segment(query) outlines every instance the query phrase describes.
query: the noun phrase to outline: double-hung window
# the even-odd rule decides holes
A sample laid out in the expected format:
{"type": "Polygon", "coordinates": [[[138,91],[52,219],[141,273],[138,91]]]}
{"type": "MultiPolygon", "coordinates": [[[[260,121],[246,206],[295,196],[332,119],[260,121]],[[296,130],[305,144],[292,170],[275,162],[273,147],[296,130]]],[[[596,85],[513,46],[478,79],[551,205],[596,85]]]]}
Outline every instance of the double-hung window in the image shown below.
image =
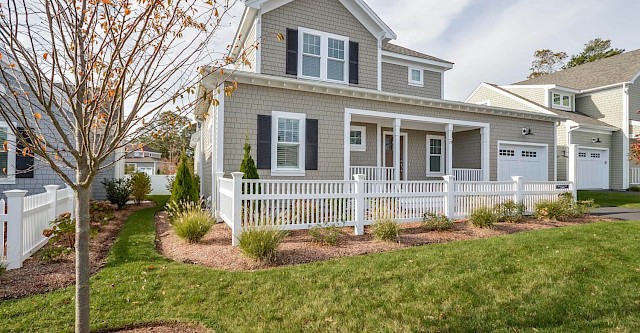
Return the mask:
{"type": "Polygon", "coordinates": [[[298,72],[300,77],[316,79],[334,82],[344,83],[348,83],[348,51],[349,39],[345,37],[304,28],[299,28],[299,63],[301,67],[298,72]]]}
{"type": "Polygon", "coordinates": [[[423,72],[421,69],[409,67],[409,74],[408,72],[409,78],[409,84],[412,85],[419,86],[423,86],[424,82],[423,77],[423,72]]]}
{"type": "Polygon", "coordinates": [[[439,136],[427,135],[426,139],[427,149],[427,176],[444,175],[444,165],[445,159],[444,152],[444,136],[439,136]]]}
{"type": "Polygon", "coordinates": [[[305,120],[305,115],[298,113],[272,112],[272,163],[272,175],[291,176],[304,176],[305,172],[305,129],[306,125],[305,120]]]}
{"type": "Polygon", "coordinates": [[[4,122],[0,122],[0,140],[3,144],[3,147],[0,151],[0,184],[15,184],[15,173],[16,151],[15,147],[16,139],[8,126],[8,124],[4,122]]]}

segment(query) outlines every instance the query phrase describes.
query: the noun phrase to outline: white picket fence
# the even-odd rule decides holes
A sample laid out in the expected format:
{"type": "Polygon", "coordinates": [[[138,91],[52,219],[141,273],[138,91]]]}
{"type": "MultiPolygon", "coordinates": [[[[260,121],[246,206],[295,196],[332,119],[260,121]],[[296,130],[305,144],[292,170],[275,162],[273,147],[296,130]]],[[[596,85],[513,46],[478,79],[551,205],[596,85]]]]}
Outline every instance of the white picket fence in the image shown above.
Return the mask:
{"type": "Polygon", "coordinates": [[[232,173],[233,179],[218,177],[218,196],[217,209],[219,217],[232,228],[232,243],[236,246],[242,230],[251,227],[274,227],[285,230],[308,229],[314,226],[337,224],[354,227],[356,235],[364,234],[363,226],[372,224],[378,218],[391,218],[401,222],[421,222],[425,213],[438,213],[454,219],[464,218],[478,208],[495,206],[510,200],[517,203],[524,203],[526,212],[532,212],[538,202],[557,200],[561,194],[568,192],[576,193],[572,182],[524,182],[521,177],[513,177],[513,181],[455,181],[455,176],[444,176],[442,181],[367,181],[364,174],[354,175],[355,181],[334,181],[242,180],[243,173],[232,173]]]}
{"type": "Polygon", "coordinates": [[[12,190],[4,192],[8,200],[0,199],[0,260],[6,263],[8,269],[20,268],[25,260],[47,243],[48,238],[43,235],[44,230],[50,228],[50,223],[59,215],[65,212],[73,212],[75,194],[71,188],[59,189],[59,185],[45,185],[46,192],[26,197],[27,191],[23,190],[12,190]]]}

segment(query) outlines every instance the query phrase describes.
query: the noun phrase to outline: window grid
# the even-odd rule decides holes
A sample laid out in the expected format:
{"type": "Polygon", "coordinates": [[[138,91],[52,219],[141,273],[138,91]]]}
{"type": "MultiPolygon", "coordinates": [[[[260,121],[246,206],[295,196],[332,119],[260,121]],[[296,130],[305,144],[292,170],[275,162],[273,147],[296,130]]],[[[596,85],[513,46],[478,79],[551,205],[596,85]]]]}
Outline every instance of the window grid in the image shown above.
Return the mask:
{"type": "Polygon", "coordinates": [[[537,152],[533,151],[522,151],[522,157],[531,157],[533,158],[537,157],[537,152]]]}
{"type": "Polygon", "coordinates": [[[599,153],[592,153],[590,154],[591,158],[598,158],[598,160],[601,156],[601,154],[599,153]]]}
{"type": "Polygon", "coordinates": [[[514,150],[500,149],[499,154],[501,156],[515,156],[515,152],[514,150]]]}
{"type": "Polygon", "coordinates": [[[299,169],[300,131],[300,123],[299,119],[282,118],[278,118],[278,135],[276,163],[278,168],[287,169],[299,169]]]}
{"type": "Polygon", "coordinates": [[[582,158],[587,157],[587,154],[585,153],[579,153],[579,157],[584,157],[582,158]]]}

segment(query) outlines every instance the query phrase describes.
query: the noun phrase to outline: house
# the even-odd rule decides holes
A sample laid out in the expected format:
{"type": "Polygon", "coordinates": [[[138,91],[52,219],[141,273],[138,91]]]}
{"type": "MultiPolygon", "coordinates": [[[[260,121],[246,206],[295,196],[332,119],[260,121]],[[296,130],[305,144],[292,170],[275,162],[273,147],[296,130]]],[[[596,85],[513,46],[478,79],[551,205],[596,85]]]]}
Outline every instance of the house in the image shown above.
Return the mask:
{"type": "Polygon", "coordinates": [[[499,86],[487,83],[481,83],[465,102],[557,115],[567,119],[560,122],[556,128],[557,180],[567,180],[570,173],[567,169],[574,157],[567,148],[571,145],[577,145],[575,161],[577,175],[576,180],[579,189],[628,189],[630,183],[640,183],[640,173],[633,162],[629,159],[630,146],[640,134],[640,49],[509,85],[499,86]]]}
{"type": "Polygon", "coordinates": [[[555,180],[556,152],[556,124],[566,119],[554,112],[449,101],[443,99],[445,74],[454,67],[452,62],[395,44],[396,34],[361,0],[250,0],[245,2],[245,10],[229,55],[238,61],[236,71],[224,77],[204,67],[201,72],[200,95],[205,96],[197,106],[196,115],[200,130],[195,136],[197,171],[201,176],[203,197],[216,195],[216,176],[238,171],[243,155],[243,145],[248,138],[261,178],[287,180],[349,180],[355,174],[365,174],[368,180],[441,180],[443,175],[453,175],[460,180],[511,180],[511,176],[522,176],[531,181],[555,180]],[[238,89],[229,96],[219,86],[219,82],[226,87],[237,85],[238,89]]]}
{"type": "Polygon", "coordinates": [[[163,160],[161,152],[151,148],[133,144],[125,146],[125,155],[124,159],[125,167],[125,174],[128,174],[136,172],[143,172],[150,176],[157,174],[167,174],[168,171],[171,175],[175,170],[175,166],[173,163],[163,160]]]}

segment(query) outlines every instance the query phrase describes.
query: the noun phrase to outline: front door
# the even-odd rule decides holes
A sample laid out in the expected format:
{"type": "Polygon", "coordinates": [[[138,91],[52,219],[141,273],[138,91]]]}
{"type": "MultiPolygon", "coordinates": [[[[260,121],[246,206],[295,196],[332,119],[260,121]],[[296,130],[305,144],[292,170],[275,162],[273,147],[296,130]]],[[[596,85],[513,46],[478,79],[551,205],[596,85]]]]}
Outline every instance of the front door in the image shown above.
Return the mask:
{"type": "MultiPolygon", "coordinates": [[[[385,167],[394,167],[393,149],[394,145],[393,140],[393,135],[385,135],[384,145],[384,149],[385,167]]],[[[403,153],[404,151],[404,142],[405,138],[402,134],[400,137],[400,179],[405,181],[404,169],[405,157],[403,153]]]]}

